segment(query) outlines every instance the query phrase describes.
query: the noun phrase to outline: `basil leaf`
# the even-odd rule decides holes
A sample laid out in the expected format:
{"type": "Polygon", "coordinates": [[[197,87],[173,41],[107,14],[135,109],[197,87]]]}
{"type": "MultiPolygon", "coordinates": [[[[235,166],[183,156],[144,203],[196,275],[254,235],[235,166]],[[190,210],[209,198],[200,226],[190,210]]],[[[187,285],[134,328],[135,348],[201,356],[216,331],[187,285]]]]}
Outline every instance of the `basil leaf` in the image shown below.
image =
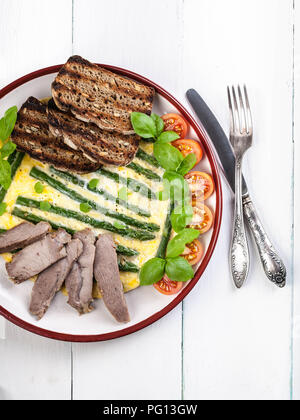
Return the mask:
{"type": "Polygon", "coordinates": [[[193,208],[191,205],[187,204],[185,205],[179,206],[175,208],[171,215],[171,220],[172,226],[175,232],[177,233],[184,229],[192,220],[193,218],[193,208]]]}
{"type": "Polygon", "coordinates": [[[164,122],[161,117],[154,113],[151,116],[154,122],[155,123],[157,136],[160,136],[164,129],[164,122]]]}
{"type": "Polygon", "coordinates": [[[162,133],[158,136],[157,142],[162,143],[169,143],[174,141],[180,138],[180,137],[176,132],[170,131],[166,131],[162,133]]]}
{"type": "Polygon", "coordinates": [[[181,231],[168,243],[166,256],[168,257],[166,258],[173,258],[177,257],[183,253],[185,249],[186,244],[192,243],[194,240],[198,238],[200,233],[198,230],[190,228],[186,228],[181,231]]]}
{"type": "Polygon", "coordinates": [[[8,190],[10,186],[11,182],[11,167],[9,163],[7,161],[0,158],[0,185],[6,190],[8,190]]]}
{"type": "Polygon", "coordinates": [[[165,265],[166,263],[164,259],[156,258],[152,258],[143,265],[141,269],[139,278],[140,280],[140,285],[150,285],[156,283],[161,280],[164,275],[165,269],[165,265]]]}
{"type": "Polygon", "coordinates": [[[0,204],[0,216],[1,216],[5,213],[7,208],[7,204],[3,202],[1,203],[0,204]]]}
{"type": "Polygon", "coordinates": [[[154,146],[154,155],[157,160],[159,163],[165,170],[170,171],[176,171],[179,166],[183,160],[183,157],[179,150],[167,143],[155,143],[154,146]]]}
{"type": "Polygon", "coordinates": [[[136,133],[140,136],[147,139],[148,138],[152,138],[157,136],[157,130],[156,125],[154,121],[151,117],[146,114],[137,112],[132,112],[131,115],[131,122],[135,132],[136,133]]]}
{"type": "Polygon", "coordinates": [[[190,264],[182,257],[178,257],[176,258],[168,258],[166,264],[165,270],[168,277],[173,281],[178,281],[185,282],[193,278],[194,276],[194,271],[190,264]]]}
{"type": "Polygon", "coordinates": [[[82,203],[81,202],[80,207],[81,212],[86,213],[91,212],[89,211],[93,208],[89,205],[91,204],[86,203],[82,203]]]}
{"type": "Polygon", "coordinates": [[[46,212],[50,210],[51,208],[51,204],[47,201],[44,201],[40,202],[40,208],[42,211],[46,211],[46,212]]]}
{"type": "Polygon", "coordinates": [[[184,176],[185,175],[192,169],[193,169],[197,161],[196,155],[193,153],[191,153],[187,155],[181,163],[177,170],[178,173],[184,176]]]}
{"type": "Polygon", "coordinates": [[[116,221],[113,223],[114,227],[115,227],[119,229],[126,229],[126,225],[117,221],[116,221]]]}
{"type": "Polygon", "coordinates": [[[128,192],[126,187],[122,187],[118,192],[118,198],[124,201],[128,201],[128,192]]]}
{"type": "Polygon", "coordinates": [[[91,190],[92,188],[92,190],[97,188],[99,181],[99,179],[94,179],[90,180],[90,181],[88,185],[91,190]]]}
{"type": "Polygon", "coordinates": [[[36,193],[40,194],[43,193],[44,187],[41,182],[37,182],[34,187],[36,193]]]}
{"type": "Polygon", "coordinates": [[[15,144],[10,141],[8,141],[1,149],[1,154],[2,158],[5,158],[12,154],[15,150],[16,148],[16,144],[15,144]]]}
{"type": "Polygon", "coordinates": [[[12,132],[14,128],[17,118],[17,114],[18,110],[16,106],[14,106],[6,111],[4,116],[0,121],[0,139],[1,141],[5,141],[8,139],[12,132]]]}
{"type": "Polygon", "coordinates": [[[176,180],[179,180],[181,183],[183,179],[184,180],[183,176],[174,171],[166,171],[163,176],[163,179],[169,181],[170,183],[176,180]]]}

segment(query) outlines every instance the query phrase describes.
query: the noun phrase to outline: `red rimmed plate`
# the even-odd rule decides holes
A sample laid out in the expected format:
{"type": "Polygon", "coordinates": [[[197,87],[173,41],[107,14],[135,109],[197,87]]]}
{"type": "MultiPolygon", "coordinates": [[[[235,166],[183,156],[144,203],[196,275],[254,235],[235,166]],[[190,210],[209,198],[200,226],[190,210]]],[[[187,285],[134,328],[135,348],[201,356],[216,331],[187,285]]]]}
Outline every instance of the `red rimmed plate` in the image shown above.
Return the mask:
{"type": "MultiPolygon", "coordinates": [[[[151,324],[161,318],[177,306],[192,289],[199,280],[212,256],[219,234],[222,212],[222,195],[220,179],[217,164],[206,133],[195,121],[185,108],[171,95],[161,87],[144,77],[130,71],[109,65],[100,65],[108,69],[153,87],[157,91],[153,111],[160,115],[172,112],[178,112],[189,122],[191,129],[188,137],[200,140],[206,157],[199,163],[199,168],[212,174],[215,184],[216,192],[209,200],[208,204],[215,212],[214,228],[202,238],[205,244],[205,255],[193,279],[176,296],[165,296],[160,294],[152,287],[141,287],[131,292],[126,295],[131,315],[132,321],[125,326],[117,324],[107,312],[101,300],[96,303],[96,310],[86,316],[78,317],[75,311],[66,304],[66,299],[62,294],[58,294],[42,321],[36,321],[30,314],[28,309],[32,283],[28,281],[21,285],[16,286],[7,280],[2,260],[0,268],[0,314],[18,326],[34,333],[53,339],[75,342],[89,342],[102,341],[120,337],[137,331],[151,324]]],[[[50,96],[50,85],[62,65],[58,65],[36,71],[17,80],[0,91],[0,116],[8,108],[14,105],[21,106],[30,95],[40,98],[50,96]]]]}

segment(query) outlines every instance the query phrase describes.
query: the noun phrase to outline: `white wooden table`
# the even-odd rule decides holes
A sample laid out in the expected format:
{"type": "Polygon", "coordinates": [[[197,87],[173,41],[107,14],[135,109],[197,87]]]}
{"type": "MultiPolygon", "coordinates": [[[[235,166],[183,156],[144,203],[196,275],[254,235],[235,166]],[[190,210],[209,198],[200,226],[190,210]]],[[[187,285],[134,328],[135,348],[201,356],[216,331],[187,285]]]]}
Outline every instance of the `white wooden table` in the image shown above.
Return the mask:
{"type": "Polygon", "coordinates": [[[253,246],[250,276],[244,288],[238,292],[232,285],[228,270],[228,251],[232,218],[232,195],[224,182],[224,217],[218,245],[207,270],[197,286],[181,305],[159,322],[136,334],[110,342],[91,344],[72,344],[53,341],[30,334],[11,324],[6,325],[6,340],[0,340],[0,399],[300,399],[300,145],[300,0],[18,0],[0,0],[0,87],[33,70],[63,62],[75,52],[93,61],[118,65],[144,75],[163,86],[185,104],[185,91],[191,87],[196,88],[215,112],[224,128],[228,132],[228,115],[226,89],[228,83],[246,82],[250,93],[255,123],[254,146],[247,155],[245,171],[251,192],[264,223],[286,263],[288,271],[288,286],[280,291],[266,280],[253,246]]]}

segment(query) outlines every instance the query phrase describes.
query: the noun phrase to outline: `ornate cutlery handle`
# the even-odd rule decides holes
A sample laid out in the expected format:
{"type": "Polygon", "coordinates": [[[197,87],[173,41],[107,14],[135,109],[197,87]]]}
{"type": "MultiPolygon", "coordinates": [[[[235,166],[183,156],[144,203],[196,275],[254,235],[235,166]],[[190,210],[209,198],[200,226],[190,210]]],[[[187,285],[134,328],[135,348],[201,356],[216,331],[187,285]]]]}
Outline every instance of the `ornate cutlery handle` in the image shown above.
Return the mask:
{"type": "Polygon", "coordinates": [[[242,193],[242,157],[236,157],[235,175],[236,185],[235,203],[234,222],[230,255],[230,265],[232,277],[237,288],[241,288],[249,272],[249,253],[243,218],[242,193]]]}
{"type": "Polygon", "coordinates": [[[259,218],[257,214],[249,194],[248,194],[243,197],[243,202],[244,214],[245,216],[256,243],[264,270],[269,280],[277,285],[278,287],[283,288],[286,284],[286,269],[284,264],[278,255],[273,246],[265,231],[259,218]]]}

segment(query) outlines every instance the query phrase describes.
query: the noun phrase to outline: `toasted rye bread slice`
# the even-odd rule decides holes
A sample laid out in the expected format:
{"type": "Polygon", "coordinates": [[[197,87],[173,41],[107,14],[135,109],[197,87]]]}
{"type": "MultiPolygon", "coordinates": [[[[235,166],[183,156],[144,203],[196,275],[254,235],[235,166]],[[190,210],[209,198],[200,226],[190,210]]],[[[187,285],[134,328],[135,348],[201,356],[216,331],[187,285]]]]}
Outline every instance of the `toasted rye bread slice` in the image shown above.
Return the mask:
{"type": "Polygon", "coordinates": [[[82,122],[74,117],[70,112],[66,113],[59,110],[52,99],[48,104],[48,118],[50,131],[55,136],[62,136],[66,144],[75,150],[79,150],[92,161],[102,164],[107,164],[121,166],[127,166],[134,158],[139,146],[139,136],[135,135],[126,135],[110,131],[102,130],[94,124],[82,122]]]}
{"type": "Polygon", "coordinates": [[[91,162],[91,160],[85,157],[81,152],[73,150],[66,145],[63,140],[55,137],[50,133],[49,129],[46,106],[34,97],[30,97],[23,105],[18,114],[18,118],[12,136],[12,141],[16,144],[18,149],[24,151],[35,159],[43,162],[52,164],[58,168],[67,169],[77,172],[86,173],[95,171],[101,166],[97,163],[91,162]]]}
{"type": "Polygon", "coordinates": [[[155,92],[153,88],[146,86],[131,79],[118,75],[96,65],[78,56],[72,56],[62,68],[56,78],[52,86],[52,94],[55,102],[59,109],[63,111],[70,111],[79,119],[86,122],[92,122],[100,128],[104,130],[113,130],[120,133],[127,134],[134,134],[129,115],[133,112],[141,112],[150,115],[155,92]]]}

